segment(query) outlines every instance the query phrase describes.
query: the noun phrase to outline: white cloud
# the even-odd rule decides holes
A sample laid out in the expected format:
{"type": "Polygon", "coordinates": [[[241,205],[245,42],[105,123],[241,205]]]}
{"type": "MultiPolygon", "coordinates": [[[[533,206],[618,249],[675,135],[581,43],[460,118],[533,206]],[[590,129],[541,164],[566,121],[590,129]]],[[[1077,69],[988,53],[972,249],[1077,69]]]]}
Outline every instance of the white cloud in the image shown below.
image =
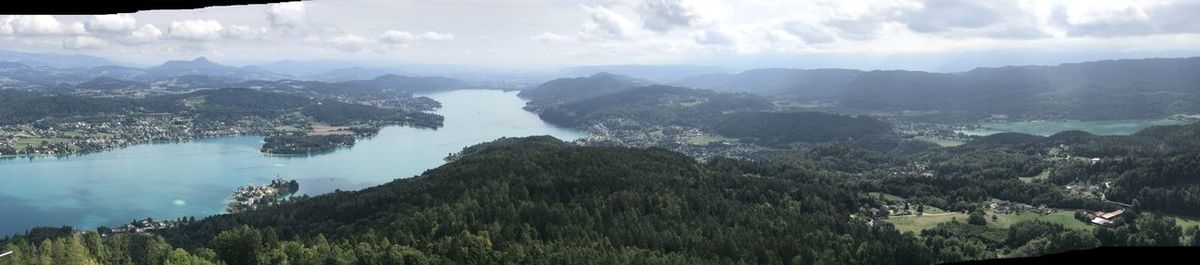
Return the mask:
{"type": "Polygon", "coordinates": [[[429,31],[422,33],[421,38],[424,40],[437,41],[441,41],[454,40],[454,35],[449,33],[440,33],[432,31],[429,31]]]}
{"type": "Polygon", "coordinates": [[[124,33],[132,31],[137,28],[137,24],[136,20],[133,16],[126,14],[110,14],[108,15],[94,15],[84,24],[86,29],[90,32],[101,33],[124,33]]]}
{"type": "Polygon", "coordinates": [[[69,35],[81,35],[86,34],[88,33],[84,24],[80,22],[75,22],[66,27],[64,31],[64,34],[69,35]]]}
{"type": "Polygon", "coordinates": [[[185,21],[177,21],[171,22],[168,33],[169,37],[178,39],[194,41],[210,41],[220,39],[224,28],[221,23],[215,20],[189,20],[185,21]]]}
{"type": "Polygon", "coordinates": [[[945,35],[980,36],[999,38],[1036,38],[1048,36],[1039,27],[1037,17],[1028,10],[1023,9],[1017,0],[978,1],[940,0],[925,0],[921,7],[914,10],[902,10],[896,19],[906,25],[910,30],[921,33],[945,35]]]}
{"type": "Polygon", "coordinates": [[[573,41],[574,39],[573,37],[564,35],[556,34],[548,32],[544,32],[530,37],[531,40],[539,41],[544,42],[564,42],[573,41]]]}
{"type": "Polygon", "coordinates": [[[104,48],[110,45],[105,40],[88,36],[77,36],[64,40],[62,46],[67,49],[95,49],[104,48]]]}
{"type": "Polygon", "coordinates": [[[257,38],[267,33],[269,29],[263,28],[254,28],[249,26],[239,25],[232,25],[224,28],[222,32],[222,36],[232,39],[252,39],[257,38]]]}
{"type": "Polygon", "coordinates": [[[728,10],[728,7],[723,6],[720,2],[707,0],[646,0],[640,7],[641,12],[644,19],[644,27],[651,30],[659,32],[666,32],[676,28],[697,26],[714,23],[724,15],[722,10],[728,10]]]}
{"type": "Polygon", "coordinates": [[[348,33],[346,34],[331,38],[325,41],[333,48],[345,52],[356,52],[364,50],[371,42],[370,40],[355,34],[348,33]]]}
{"type": "Polygon", "coordinates": [[[405,31],[393,30],[389,30],[379,36],[378,41],[385,44],[400,46],[405,46],[406,44],[421,41],[445,41],[452,40],[455,38],[453,34],[447,33],[441,33],[433,31],[428,31],[418,35],[405,31]]]}
{"type": "Polygon", "coordinates": [[[141,27],[129,33],[127,37],[121,39],[123,43],[132,44],[141,44],[151,42],[156,40],[162,37],[163,33],[160,29],[155,26],[151,24],[146,24],[141,27]]]}
{"type": "Polygon", "coordinates": [[[267,14],[271,25],[279,27],[296,27],[304,25],[306,21],[306,10],[304,2],[297,1],[295,2],[278,3],[268,5],[267,14]]]}
{"type": "Polygon", "coordinates": [[[82,25],[77,23],[68,25],[60,22],[53,16],[45,15],[12,15],[0,20],[0,33],[7,34],[30,36],[47,35],[76,35],[86,33],[82,25]]]}
{"type": "Polygon", "coordinates": [[[416,41],[420,38],[406,31],[388,30],[379,37],[379,41],[384,43],[393,44],[402,44],[416,41]]]}
{"type": "Polygon", "coordinates": [[[583,33],[590,37],[596,37],[618,39],[624,39],[632,35],[638,30],[634,23],[624,16],[602,6],[591,7],[585,6],[583,7],[589,14],[589,21],[583,25],[583,33]]]}
{"type": "Polygon", "coordinates": [[[733,45],[737,44],[737,38],[731,30],[723,28],[712,28],[701,31],[696,37],[697,43],[712,45],[733,45]]]}
{"type": "Polygon", "coordinates": [[[832,42],[836,40],[836,32],[832,29],[823,25],[805,21],[797,20],[790,20],[780,23],[777,27],[787,34],[798,38],[805,43],[815,44],[832,42]]]}
{"type": "Polygon", "coordinates": [[[1200,2],[1194,1],[1133,2],[1125,1],[1096,2],[1088,5],[1069,5],[1065,3],[1058,3],[1054,5],[1050,23],[1071,36],[1098,37],[1145,36],[1151,35],[1200,33],[1200,21],[1195,18],[1200,11],[1200,2]]]}

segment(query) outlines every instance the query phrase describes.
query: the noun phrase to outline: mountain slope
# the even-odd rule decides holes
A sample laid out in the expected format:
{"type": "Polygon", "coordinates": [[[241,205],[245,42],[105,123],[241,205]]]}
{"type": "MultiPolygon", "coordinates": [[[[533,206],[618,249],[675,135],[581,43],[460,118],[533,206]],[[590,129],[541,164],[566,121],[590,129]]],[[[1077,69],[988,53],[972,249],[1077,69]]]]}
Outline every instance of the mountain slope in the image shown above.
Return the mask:
{"type": "Polygon", "coordinates": [[[739,111],[759,111],[768,110],[773,107],[770,102],[759,97],[747,94],[721,93],[703,90],[656,85],[652,86],[633,88],[607,94],[565,103],[548,107],[539,112],[539,116],[548,122],[566,126],[578,127],[613,119],[642,122],[648,124],[663,125],[667,124],[701,126],[723,113],[739,111]]]}
{"type": "Polygon", "coordinates": [[[534,110],[542,109],[550,106],[572,102],[618,92],[637,87],[649,85],[649,82],[624,76],[607,73],[599,73],[588,77],[566,78],[548,81],[534,88],[521,91],[519,96],[530,100],[528,108],[534,110]]]}

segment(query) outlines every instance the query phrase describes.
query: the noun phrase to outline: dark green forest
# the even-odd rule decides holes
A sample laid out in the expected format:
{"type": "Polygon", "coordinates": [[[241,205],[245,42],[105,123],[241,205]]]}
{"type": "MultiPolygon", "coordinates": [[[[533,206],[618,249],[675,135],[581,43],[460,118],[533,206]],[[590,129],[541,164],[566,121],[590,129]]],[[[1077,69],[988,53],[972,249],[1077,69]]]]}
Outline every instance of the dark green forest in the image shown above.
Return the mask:
{"type": "Polygon", "coordinates": [[[851,140],[858,138],[879,137],[891,133],[892,127],[889,123],[869,117],[855,117],[819,112],[735,112],[722,115],[713,122],[713,131],[725,136],[737,138],[753,143],[774,146],[798,142],[807,143],[812,143],[851,140]]]}

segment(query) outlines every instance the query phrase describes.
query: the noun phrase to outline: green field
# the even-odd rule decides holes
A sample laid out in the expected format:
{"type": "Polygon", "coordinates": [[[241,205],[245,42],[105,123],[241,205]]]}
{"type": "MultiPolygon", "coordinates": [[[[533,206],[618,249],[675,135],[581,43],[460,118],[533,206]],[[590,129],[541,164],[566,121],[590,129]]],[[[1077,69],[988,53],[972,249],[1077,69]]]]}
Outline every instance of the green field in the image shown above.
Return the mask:
{"type": "Polygon", "coordinates": [[[890,217],[886,220],[895,226],[895,228],[901,232],[912,232],[918,234],[922,231],[933,227],[938,224],[955,220],[961,222],[965,222],[968,216],[967,214],[955,212],[953,213],[944,213],[926,214],[918,217],[914,215],[890,217]]]}
{"type": "Polygon", "coordinates": [[[952,147],[962,145],[966,142],[959,141],[949,140],[931,137],[921,136],[913,138],[915,139],[928,142],[936,144],[941,147],[952,147]]]}
{"type": "MultiPolygon", "coordinates": [[[[1053,223],[1060,224],[1069,229],[1084,230],[1090,230],[1094,227],[1089,224],[1074,219],[1072,211],[1062,210],[1054,213],[1045,215],[1029,212],[1024,212],[1013,214],[1003,214],[997,215],[990,213],[987,214],[988,226],[991,227],[1005,229],[1017,222],[1037,220],[1053,223]],[[997,216],[995,220],[991,218],[997,216]]],[[[887,222],[892,223],[900,232],[909,232],[920,233],[920,231],[934,227],[938,224],[955,220],[960,222],[964,222],[968,219],[968,214],[955,212],[951,213],[942,213],[927,214],[919,217],[914,215],[906,216],[888,217],[887,222]]]]}
{"type": "Polygon", "coordinates": [[[714,136],[706,135],[697,136],[689,137],[687,140],[688,143],[694,145],[705,145],[714,142],[735,142],[736,139],[714,136]]]}
{"type": "MultiPolygon", "coordinates": [[[[898,216],[889,217],[886,221],[893,224],[900,232],[911,232],[919,234],[923,230],[931,228],[938,224],[954,220],[965,222],[968,216],[967,214],[959,212],[949,212],[939,208],[931,206],[926,206],[923,215],[919,216],[914,215],[898,216]]],[[[882,195],[885,199],[903,201],[903,198],[891,194],[871,192],[870,196],[878,196],[882,195]]]]}
{"type": "Polygon", "coordinates": [[[1060,224],[1069,229],[1084,230],[1091,230],[1095,226],[1075,219],[1073,210],[1060,210],[1053,213],[1045,215],[1031,212],[1021,212],[1013,214],[1000,214],[994,222],[992,219],[993,213],[989,212],[987,218],[989,222],[989,226],[993,226],[999,228],[1007,228],[1013,224],[1022,221],[1027,221],[1038,220],[1053,223],[1060,224]]]}
{"type": "Polygon", "coordinates": [[[1035,180],[1044,180],[1048,178],[1051,171],[1047,170],[1042,171],[1042,172],[1035,176],[1027,177],[1020,177],[1019,179],[1024,182],[1029,183],[1033,182],[1035,180]]]}

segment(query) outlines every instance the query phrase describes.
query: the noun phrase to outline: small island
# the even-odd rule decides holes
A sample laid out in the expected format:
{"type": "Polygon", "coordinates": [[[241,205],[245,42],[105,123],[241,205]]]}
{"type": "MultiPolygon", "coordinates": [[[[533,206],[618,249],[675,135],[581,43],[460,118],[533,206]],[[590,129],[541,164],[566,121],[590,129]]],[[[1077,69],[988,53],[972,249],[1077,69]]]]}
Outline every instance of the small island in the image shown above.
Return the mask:
{"type": "Polygon", "coordinates": [[[354,135],[338,134],[332,134],[330,135],[291,135],[271,136],[264,139],[265,142],[261,148],[261,152],[269,154],[306,154],[328,152],[343,147],[353,145],[356,141],[354,135]]]}
{"type": "Polygon", "coordinates": [[[257,185],[250,185],[238,187],[229,199],[226,212],[233,213],[256,210],[260,207],[274,205],[285,200],[291,195],[298,191],[299,185],[295,180],[285,180],[277,176],[270,184],[261,186],[257,185]]]}

